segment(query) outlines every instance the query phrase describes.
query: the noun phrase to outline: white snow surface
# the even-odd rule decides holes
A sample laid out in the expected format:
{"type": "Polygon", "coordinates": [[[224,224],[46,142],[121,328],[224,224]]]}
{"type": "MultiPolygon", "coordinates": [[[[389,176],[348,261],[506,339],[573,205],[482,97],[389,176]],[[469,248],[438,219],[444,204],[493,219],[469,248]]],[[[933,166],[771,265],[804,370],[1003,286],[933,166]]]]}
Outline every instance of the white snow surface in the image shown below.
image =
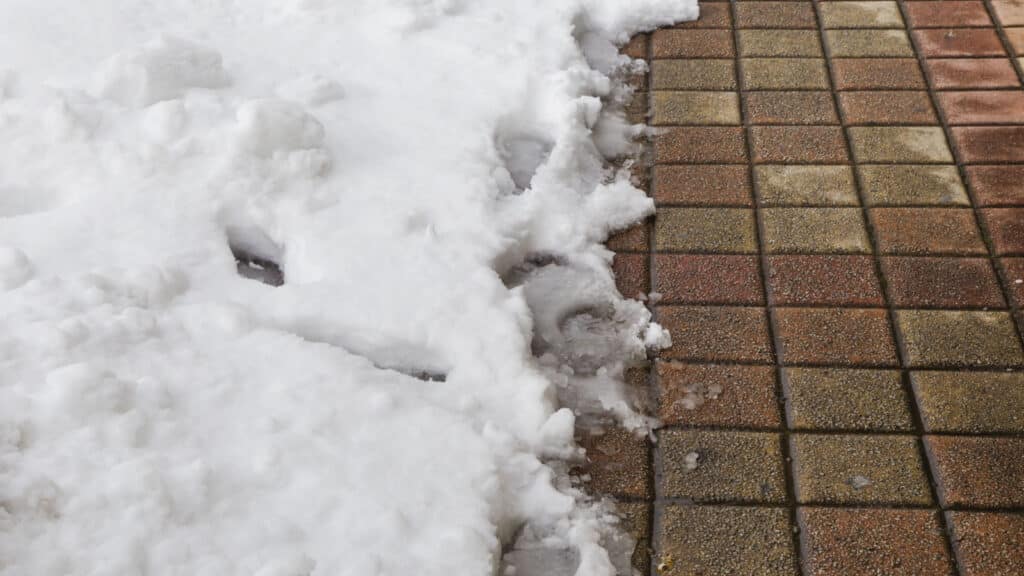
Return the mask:
{"type": "Polygon", "coordinates": [[[604,160],[631,152],[629,137],[638,133],[621,115],[624,73],[636,67],[614,49],[636,31],[697,16],[695,0],[5,0],[0,6],[0,575],[53,575],[487,575],[501,571],[503,548],[541,546],[569,552],[579,576],[614,574],[604,543],[611,517],[566,482],[551,460],[574,456],[574,412],[559,403],[588,401],[583,383],[601,391],[591,401],[638,427],[643,422],[608,384],[628,364],[668,340],[640,303],[621,299],[614,287],[605,237],[652,212],[650,201],[604,160]],[[237,275],[231,247],[281,265],[286,283],[276,288],[237,275]],[[516,543],[516,531],[526,524],[537,541],[516,543]],[[419,373],[445,374],[444,382],[417,379],[419,373]]]}

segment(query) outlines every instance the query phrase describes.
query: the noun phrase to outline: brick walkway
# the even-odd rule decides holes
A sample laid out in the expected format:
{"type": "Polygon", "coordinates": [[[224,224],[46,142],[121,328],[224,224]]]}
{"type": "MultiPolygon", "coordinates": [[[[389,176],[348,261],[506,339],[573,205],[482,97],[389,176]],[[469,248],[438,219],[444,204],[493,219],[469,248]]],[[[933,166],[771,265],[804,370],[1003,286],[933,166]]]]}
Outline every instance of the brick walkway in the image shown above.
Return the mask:
{"type": "Polygon", "coordinates": [[[1020,87],[1024,49],[1023,0],[870,2],[768,1],[703,2],[701,20],[636,39],[626,51],[651,63],[631,113],[665,129],[652,145],[653,168],[641,175],[659,207],[655,220],[612,239],[622,292],[659,291],[656,318],[671,330],[676,344],[647,369],[630,374],[635,384],[650,390],[664,425],[651,445],[617,430],[589,440],[591,488],[620,498],[627,525],[641,542],[634,559],[641,571],[679,575],[1024,575],[1024,313],[1024,92],[1020,87]]]}

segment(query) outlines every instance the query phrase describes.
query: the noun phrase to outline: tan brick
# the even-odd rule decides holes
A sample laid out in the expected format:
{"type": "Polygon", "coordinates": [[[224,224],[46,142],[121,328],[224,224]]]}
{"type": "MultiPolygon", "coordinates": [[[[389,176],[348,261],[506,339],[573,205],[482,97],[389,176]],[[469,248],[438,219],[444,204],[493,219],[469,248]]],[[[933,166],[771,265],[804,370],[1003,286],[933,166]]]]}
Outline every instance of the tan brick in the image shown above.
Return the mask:
{"type": "Polygon", "coordinates": [[[973,433],[1024,433],[1024,373],[924,371],[912,373],[911,379],[926,432],[973,433]]]}
{"type": "Polygon", "coordinates": [[[675,60],[655,60],[651,62],[651,69],[652,89],[660,90],[735,90],[737,85],[734,59],[695,59],[675,60]]]}
{"type": "Polygon", "coordinates": [[[781,435],[776,433],[727,431],[663,430],[658,435],[658,448],[660,452],[661,470],[659,492],[663,497],[688,499],[699,503],[722,502],[752,502],[781,503],[786,500],[781,435]]]}
{"type": "Polygon", "coordinates": [[[968,206],[969,201],[957,168],[950,165],[859,165],[858,169],[866,202],[870,205],[947,205],[968,206]]]}
{"type": "Polygon", "coordinates": [[[661,91],[653,93],[653,104],[652,125],[733,125],[740,124],[739,98],[737,93],[729,92],[683,91],[661,91]]]}
{"type": "Polygon", "coordinates": [[[738,36],[739,55],[743,57],[823,57],[819,36],[817,30],[740,30],[738,36]]]}
{"type": "Polygon", "coordinates": [[[655,224],[655,245],[658,250],[673,250],[695,252],[734,253],[757,253],[757,242],[754,216],[752,210],[733,208],[665,208],[657,212],[655,224]]]}
{"type": "Polygon", "coordinates": [[[862,163],[952,163],[953,161],[943,130],[938,127],[850,127],[848,131],[856,160],[862,163]]]}
{"type": "Polygon", "coordinates": [[[900,373],[894,370],[872,370],[821,368],[786,368],[783,373],[783,381],[787,403],[789,424],[793,429],[806,430],[913,431],[914,425],[908,407],[908,401],[902,385],[900,373]]]}
{"type": "Polygon", "coordinates": [[[871,248],[860,210],[855,208],[769,208],[762,211],[765,242],[765,250],[770,253],[871,253],[871,248]]]}
{"type": "Polygon", "coordinates": [[[762,165],[755,167],[754,177],[758,187],[760,203],[767,206],[814,206],[819,205],[852,206],[859,205],[852,169],[846,165],[836,166],[820,165],[810,166],[788,165],[762,165]]]}
{"type": "Polygon", "coordinates": [[[740,62],[743,87],[748,90],[826,89],[830,88],[826,67],[823,59],[801,58],[744,58],[740,62]]]}
{"type": "Polygon", "coordinates": [[[855,58],[862,57],[911,57],[915,55],[906,32],[902,30],[828,30],[825,34],[825,40],[832,57],[838,58],[849,57],[855,58]]]}
{"type": "Polygon", "coordinates": [[[890,1],[830,1],[820,3],[819,6],[823,27],[827,29],[856,28],[904,28],[903,20],[896,2],[890,1]]]}
{"type": "Polygon", "coordinates": [[[1024,362],[1024,355],[1010,316],[1007,312],[934,310],[897,310],[896,319],[901,334],[908,364],[912,367],[1000,367],[1021,366],[1024,362]]]}

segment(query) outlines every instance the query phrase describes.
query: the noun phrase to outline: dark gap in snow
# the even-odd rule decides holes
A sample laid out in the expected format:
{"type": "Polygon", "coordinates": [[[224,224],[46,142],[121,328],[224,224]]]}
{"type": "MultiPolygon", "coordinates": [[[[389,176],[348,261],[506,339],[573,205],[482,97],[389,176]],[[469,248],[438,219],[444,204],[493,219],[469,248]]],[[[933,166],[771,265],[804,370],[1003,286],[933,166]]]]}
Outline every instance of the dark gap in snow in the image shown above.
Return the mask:
{"type": "Polygon", "coordinates": [[[244,278],[256,280],[275,287],[284,285],[284,275],[278,262],[280,258],[281,250],[266,234],[256,228],[246,227],[229,227],[227,230],[228,244],[236,263],[237,273],[244,278]]]}
{"type": "Polygon", "coordinates": [[[427,382],[445,382],[447,378],[447,374],[426,370],[408,370],[398,369],[397,371],[417,379],[427,382]]]}
{"type": "Polygon", "coordinates": [[[541,268],[554,265],[564,265],[564,259],[560,256],[556,254],[547,252],[535,252],[527,255],[521,263],[514,266],[505,272],[502,276],[502,280],[507,288],[512,288],[524,284],[529,278],[532,273],[541,268]]]}
{"type": "Polygon", "coordinates": [[[259,281],[269,285],[277,287],[284,284],[284,279],[283,274],[278,265],[272,261],[239,252],[233,251],[236,263],[236,268],[239,275],[245,278],[259,281]]]}

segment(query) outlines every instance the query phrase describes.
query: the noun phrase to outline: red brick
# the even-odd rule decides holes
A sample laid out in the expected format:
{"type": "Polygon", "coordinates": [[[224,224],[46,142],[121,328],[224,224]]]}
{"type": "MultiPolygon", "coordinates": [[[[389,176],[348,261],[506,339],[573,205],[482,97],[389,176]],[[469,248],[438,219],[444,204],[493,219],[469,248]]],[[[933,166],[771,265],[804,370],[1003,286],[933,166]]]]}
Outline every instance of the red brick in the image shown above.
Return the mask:
{"type": "Polygon", "coordinates": [[[1009,296],[1015,305],[1019,307],[1024,307],[1024,258],[1001,258],[1000,262],[1003,269],[1003,284],[1009,296]]]}
{"type": "Polygon", "coordinates": [[[1000,56],[1005,54],[1001,41],[993,28],[946,28],[938,29],[915,30],[914,34],[921,54],[927,57],[988,56],[1000,56]]]}
{"type": "Polygon", "coordinates": [[[777,428],[781,426],[781,420],[775,382],[775,369],[770,366],[719,365],[709,364],[686,364],[674,362],[657,362],[659,396],[658,418],[667,425],[704,426],[721,426],[745,428],[777,428]]]}
{"type": "Polygon", "coordinates": [[[616,284],[621,294],[627,298],[636,298],[640,295],[649,293],[649,280],[647,254],[617,254],[614,259],[612,268],[616,278],[616,284]]]}
{"type": "Polygon", "coordinates": [[[1009,205],[1024,205],[1024,166],[968,166],[966,172],[970,185],[980,206],[1009,205]]]}
{"type": "Polygon", "coordinates": [[[656,254],[654,261],[655,292],[661,293],[664,303],[713,304],[764,304],[762,291],[758,256],[656,254]]]}
{"type": "Polygon", "coordinates": [[[883,306],[884,304],[872,257],[867,256],[824,255],[787,255],[768,257],[768,276],[773,305],[883,306]]]}
{"type": "Polygon", "coordinates": [[[895,125],[899,124],[916,125],[938,124],[928,93],[923,91],[874,91],[854,92],[839,93],[840,105],[844,112],[846,125],[895,125]]]}
{"type": "Polygon", "coordinates": [[[1012,576],[1020,573],[1024,568],[1024,513],[1012,513],[953,511],[947,513],[947,519],[952,531],[952,540],[963,576],[1012,576]]]}
{"type": "Polygon", "coordinates": [[[990,127],[952,127],[953,136],[964,162],[970,163],[1011,162],[1024,162],[1024,127],[1013,126],[1013,127],[994,126],[990,127]]]}
{"type": "Polygon", "coordinates": [[[746,165],[662,165],[654,167],[654,201],[660,205],[671,204],[701,206],[752,206],[752,200],[749,170],[746,165]]]}
{"type": "Polygon", "coordinates": [[[925,62],[931,73],[933,83],[937,89],[970,88],[988,88],[1011,87],[1019,86],[1020,82],[1010,60],[1003,58],[971,58],[967,59],[930,59],[925,62]]]}
{"type": "Polygon", "coordinates": [[[993,26],[983,3],[979,1],[954,1],[913,1],[904,3],[912,28],[970,27],[982,27],[993,26]]]}
{"type": "Polygon", "coordinates": [[[772,359],[766,313],[763,308],[746,307],[680,306],[660,306],[656,309],[658,322],[671,331],[674,346],[662,352],[662,357],[669,359],[708,361],[714,362],[729,361],[759,363],[770,363],[772,359]]]}
{"type": "Polygon", "coordinates": [[[700,5],[700,15],[698,20],[679,23],[673,26],[673,28],[680,29],[685,29],[730,28],[732,24],[731,8],[729,4],[724,2],[720,3],[714,3],[702,2],[700,5]]]}
{"type": "Polygon", "coordinates": [[[648,36],[645,34],[639,34],[634,36],[633,36],[627,44],[620,48],[620,52],[633,58],[644,59],[646,58],[648,45],[648,36]]]}
{"type": "Polygon", "coordinates": [[[773,309],[780,348],[780,359],[788,364],[837,365],[896,365],[895,349],[887,314],[883,309],[783,308],[773,309]]]}
{"type": "Polygon", "coordinates": [[[987,251],[979,233],[972,210],[952,208],[878,208],[869,210],[874,223],[879,249],[884,254],[926,255],[931,254],[986,254],[987,251]]]}
{"type": "Polygon", "coordinates": [[[894,307],[909,308],[940,307],[945,308],[979,308],[986,307],[1003,308],[1005,304],[990,261],[982,258],[896,257],[882,258],[882,264],[891,303],[894,307]]]}
{"type": "Polygon", "coordinates": [[[1016,28],[1012,28],[1004,29],[1004,32],[1011,46],[1011,51],[1018,56],[1024,56],[1024,27],[1018,27],[1016,28]]]}
{"type": "Polygon", "coordinates": [[[1024,3],[1020,0],[992,0],[991,5],[1000,23],[1005,27],[1020,26],[1024,26],[1024,3]]]}
{"type": "Polygon", "coordinates": [[[647,251],[649,247],[649,226],[646,221],[610,236],[607,242],[607,247],[611,250],[618,252],[633,251],[647,251]]]}
{"type": "Polygon", "coordinates": [[[754,126],[750,130],[754,162],[763,163],[845,163],[848,159],[842,130],[838,127],[818,126],[754,126]]]}
{"type": "Polygon", "coordinates": [[[657,58],[730,58],[734,56],[732,32],[728,30],[695,30],[663,29],[652,33],[652,57],[657,58]]]}
{"type": "Polygon", "coordinates": [[[736,14],[736,27],[740,29],[761,28],[781,28],[790,29],[803,28],[810,29],[817,28],[813,6],[807,2],[743,2],[735,4],[736,14]]]}
{"type": "Polygon", "coordinates": [[[845,58],[832,60],[831,65],[836,90],[897,89],[925,89],[926,85],[917,60],[912,58],[845,58]]]}
{"type": "Polygon", "coordinates": [[[740,163],[746,161],[746,147],[743,129],[739,127],[678,127],[666,131],[655,138],[655,158],[657,163],[684,163],[691,162],[704,163],[740,163]]]}
{"type": "Polygon", "coordinates": [[[980,210],[993,245],[994,250],[997,255],[1024,255],[1024,208],[989,208],[980,210]]]}
{"type": "Polygon", "coordinates": [[[964,91],[960,92],[942,92],[938,94],[939,102],[950,125],[975,124],[990,124],[995,123],[1008,124],[1017,124],[1024,123],[1024,93],[1017,91],[964,91]]]}
{"type": "Polygon", "coordinates": [[[936,474],[940,501],[944,507],[959,507],[982,508],[1024,506],[1024,451],[1024,438],[945,436],[926,435],[924,439],[932,467],[936,474]]]}

